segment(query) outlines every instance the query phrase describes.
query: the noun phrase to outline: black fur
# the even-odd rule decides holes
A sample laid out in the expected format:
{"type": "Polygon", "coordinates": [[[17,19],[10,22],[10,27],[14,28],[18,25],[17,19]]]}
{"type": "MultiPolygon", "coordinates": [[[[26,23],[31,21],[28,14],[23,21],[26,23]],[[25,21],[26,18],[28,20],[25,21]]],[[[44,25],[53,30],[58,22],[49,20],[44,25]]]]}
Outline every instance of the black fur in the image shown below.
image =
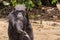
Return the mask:
{"type": "Polygon", "coordinates": [[[22,18],[23,18],[23,20],[20,20],[19,16],[18,15],[19,14],[19,11],[15,11],[14,9],[12,12],[8,15],[8,19],[9,19],[8,36],[9,36],[9,40],[33,40],[33,30],[32,30],[31,24],[30,25],[29,18],[28,18],[28,13],[27,12],[24,13],[22,10],[23,13],[21,13],[23,17],[22,18]],[[28,35],[29,36],[29,38],[26,36],[25,35],[28,35]],[[18,17],[17,16],[18,16],[18,17]]]}

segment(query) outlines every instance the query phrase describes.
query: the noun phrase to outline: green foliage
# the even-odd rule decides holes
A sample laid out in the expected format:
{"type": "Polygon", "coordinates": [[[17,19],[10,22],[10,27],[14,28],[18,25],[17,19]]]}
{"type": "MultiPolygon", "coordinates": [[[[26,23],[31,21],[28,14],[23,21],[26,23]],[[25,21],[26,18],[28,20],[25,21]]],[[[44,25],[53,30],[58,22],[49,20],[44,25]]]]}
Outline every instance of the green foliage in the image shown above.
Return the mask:
{"type": "Polygon", "coordinates": [[[16,0],[11,0],[12,6],[15,7],[17,3],[16,0]]]}
{"type": "Polygon", "coordinates": [[[12,6],[14,7],[18,4],[25,4],[29,10],[33,10],[31,9],[35,6],[34,3],[30,0],[11,0],[12,6]]]}
{"type": "MultiPolygon", "coordinates": [[[[14,7],[18,4],[25,4],[29,10],[33,10],[31,9],[36,6],[35,5],[33,2],[37,3],[40,7],[41,4],[42,6],[42,4],[41,0],[37,0],[37,2],[35,0],[31,1],[33,0],[11,0],[12,6],[14,7]]],[[[52,0],[51,3],[52,4],[54,4],[58,1],[56,0],[52,0]]]]}
{"type": "Polygon", "coordinates": [[[53,4],[57,2],[57,0],[52,0],[51,4],[52,3],[53,4]]]}
{"type": "Polygon", "coordinates": [[[41,5],[42,5],[42,4],[41,0],[38,0],[38,4],[41,5]]]}
{"type": "Polygon", "coordinates": [[[29,10],[33,10],[31,9],[35,6],[34,3],[30,0],[28,1],[24,1],[27,3],[25,4],[29,10]]]}

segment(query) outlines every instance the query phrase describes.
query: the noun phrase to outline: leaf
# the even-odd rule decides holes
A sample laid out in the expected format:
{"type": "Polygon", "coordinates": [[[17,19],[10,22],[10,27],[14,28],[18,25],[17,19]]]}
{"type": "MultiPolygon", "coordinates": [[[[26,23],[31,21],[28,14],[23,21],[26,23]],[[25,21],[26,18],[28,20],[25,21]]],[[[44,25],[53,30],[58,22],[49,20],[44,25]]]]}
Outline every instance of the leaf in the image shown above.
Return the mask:
{"type": "Polygon", "coordinates": [[[52,0],[51,4],[52,3],[53,4],[57,2],[57,0],[52,0]]]}
{"type": "Polygon", "coordinates": [[[14,8],[17,4],[16,0],[11,0],[12,5],[14,8]]]}
{"type": "Polygon", "coordinates": [[[38,0],[38,4],[41,5],[42,5],[42,4],[41,0],[38,0]]]}
{"type": "Polygon", "coordinates": [[[8,6],[6,5],[10,5],[11,4],[5,1],[3,1],[3,5],[8,6]]]}

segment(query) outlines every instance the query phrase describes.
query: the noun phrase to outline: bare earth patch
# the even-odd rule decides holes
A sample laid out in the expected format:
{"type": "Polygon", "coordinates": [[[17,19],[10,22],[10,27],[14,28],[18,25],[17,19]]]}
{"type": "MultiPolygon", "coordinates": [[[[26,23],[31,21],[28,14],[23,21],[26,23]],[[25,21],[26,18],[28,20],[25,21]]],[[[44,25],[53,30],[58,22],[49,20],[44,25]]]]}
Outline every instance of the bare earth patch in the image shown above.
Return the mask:
{"type": "MultiPolygon", "coordinates": [[[[31,20],[31,24],[33,29],[34,35],[34,40],[60,40],[60,23],[51,21],[43,21],[42,28],[39,20],[36,21],[32,20],[31,20]]],[[[7,32],[8,29],[8,24],[7,20],[3,19],[0,19],[0,40],[8,40],[8,33],[7,35],[8,31],[7,32]]]]}

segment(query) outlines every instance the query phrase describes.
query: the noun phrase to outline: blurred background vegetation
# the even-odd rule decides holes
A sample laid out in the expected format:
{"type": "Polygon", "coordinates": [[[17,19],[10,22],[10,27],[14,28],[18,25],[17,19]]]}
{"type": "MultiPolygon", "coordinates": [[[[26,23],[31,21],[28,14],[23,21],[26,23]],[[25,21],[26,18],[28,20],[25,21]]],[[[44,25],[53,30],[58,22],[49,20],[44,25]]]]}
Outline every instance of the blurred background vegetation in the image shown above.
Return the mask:
{"type": "Polygon", "coordinates": [[[12,10],[16,5],[21,4],[27,5],[26,6],[27,8],[29,13],[29,17],[33,19],[34,17],[34,19],[37,18],[43,17],[43,18],[47,19],[51,18],[51,19],[55,17],[56,16],[60,19],[59,11],[56,6],[56,4],[60,1],[58,0],[0,0],[0,18],[4,18],[7,17],[7,16],[12,10]],[[47,10],[51,10],[50,9],[52,10],[48,12],[47,10]],[[53,10],[51,9],[54,8],[53,10]],[[58,11],[57,12],[57,10],[58,10],[58,11]],[[53,11],[53,12],[52,13],[52,11],[53,11]],[[55,13],[55,11],[56,11],[56,12],[55,13]],[[49,15],[49,13],[50,13],[50,14],[49,15]],[[48,14],[48,15],[47,16],[47,14],[48,14]]]}

